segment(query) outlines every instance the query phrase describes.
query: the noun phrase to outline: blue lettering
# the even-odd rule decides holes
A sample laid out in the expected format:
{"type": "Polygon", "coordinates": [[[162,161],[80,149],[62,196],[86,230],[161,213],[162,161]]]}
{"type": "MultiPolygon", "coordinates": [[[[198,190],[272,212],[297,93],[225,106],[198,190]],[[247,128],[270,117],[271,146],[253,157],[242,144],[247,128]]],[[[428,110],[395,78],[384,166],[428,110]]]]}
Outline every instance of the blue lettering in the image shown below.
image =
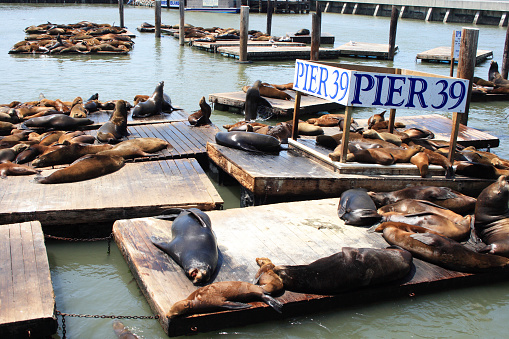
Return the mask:
{"type": "Polygon", "coordinates": [[[393,102],[394,98],[394,93],[398,93],[401,97],[402,87],[401,85],[399,88],[394,87],[397,80],[402,80],[404,84],[406,79],[405,77],[388,77],[389,81],[388,95],[387,98],[386,106],[402,106],[404,102],[404,99],[400,102],[396,103],[393,102]]]}
{"type": "Polygon", "coordinates": [[[303,76],[304,72],[303,63],[301,62],[297,62],[297,75],[296,80],[294,86],[295,88],[299,88],[299,79],[303,76]],[[299,72],[300,69],[300,74],[299,72]]]}
{"type": "Polygon", "coordinates": [[[375,99],[372,104],[373,105],[378,105],[383,106],[382,101],[381,103],[382,87],[384,78],[386,78],[386,76],[379,75],[375,75],[375,76],[377,79],[377,84],[376,88],[375,99]]]}
{"type": "Polygon", "coordinates": [[[426,81],[424,79],[416,78],[409,78],[409,92],[408,101],[405,107],[415,107],[414,102],[414,96],[417,96],[421,108],[425,108],[429,106],[425,103],[425,100],[423,94],[427,89],[428,86],[426,81]],[[421,87],[420,91],[416,91],[416,85],[417,81],[421,83],[421,87]]]}
{"type": "Polygon", "coordinates": [[[305,64],[305,80],[303,88],[303,91],[308,91],[309,89],[305,87],[307,86],[308,74],[309,64],[305,64]]]}
{"type": "Polygon", "coordinates": [[[368,91],[372,89],[374,85],[374,80],[372,76],[368,74],[363,74],[355,73],[354,75],[356,79],[355,80],[354,95],[353,99],[351,103],[352,105],[355,104],[362,105],[362,103],[359,99],[360,93],[362,91],[368,91]],[[368,82],[366,86],[367,87],[361,88],[363,78],[367,79],[369,81],[368,82]]]}
{"type": "Polygon", "coordinates": [[[310,92],[315,93],[317,89],[313,90],[312,85],[313,87],[313,82],[316,82],[317,75],[315,71],[318,70],[318,66],[314,65],[310,65],[311,69],[310,79],[310,83],[308,89],[310,92]]]}
{"type": "Polygon", "coordinates": [[[328,79],[328,69],[324,67],[320,67],[320,79],[319,81],[317,94],[322,96],[321,92],[322,84],[323,86],[324,93],[323,95],[326,96],[327,96],[326,86],[326,82],[328,79]],[[325,72],[325,77],[324,75],[325,72]]]}

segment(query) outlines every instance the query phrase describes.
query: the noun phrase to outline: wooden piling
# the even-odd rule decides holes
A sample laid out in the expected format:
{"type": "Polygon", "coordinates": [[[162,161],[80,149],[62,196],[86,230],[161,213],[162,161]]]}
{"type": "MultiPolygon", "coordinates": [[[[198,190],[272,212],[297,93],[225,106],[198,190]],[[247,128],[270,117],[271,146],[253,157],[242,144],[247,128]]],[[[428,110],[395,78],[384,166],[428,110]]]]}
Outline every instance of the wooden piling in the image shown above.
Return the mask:
{"type": "Polygon", "coordinates": [[[300,91],[296,91],[293,120],[292,129],[292,140],[296,140],[298,136],[298,131],[299,115],[300,111],[301,93],[300,91]]]}
{"type": "Polygon", "coordinates": [[[156,0],[155,3],[155,36],[156,38],[160,38],[161,36],[161,2],[160,0],[156,0]]]}
{"type": "Polygon", "coordinates": [[[184,45],[185,39],[184,27],[185,23],[184,14],[185,13],[184,2],[183,0],[182,0],[180,1],[179,2],[179,13],[180,17],[179,26],[179,45],[182,46],[184,45]]]}
{"type": "Polygon", "coordinates": [[[239,62],[247,62],[247,50],[249,19],[249,6],[241,6],[240,21],[240,45],[239,58],[239,62]]]}
{"type": "Polygon", "coordinates": [[[319,59],[320,36],[320,17],[316,14],[318,13],[313,13],[312,16],[312,22],[311,45],[310,60],[314,61],[318,61],[319,59]]]}
{"type": "Polygon", "coordinates": [[[460,78],[469,80],[469,84],[467,90],[467,99],[465,113],[461,114],[459,121],[462,124],[466,126],[468,121],[468,117],[469,107],[472,89],[472,80],[476,63],[476,57],[479,33],[479,29],[473,28],[463,28],[462,32],[459,59],[458,62],[457,77],[460,78]]]}
{"type": "Polygon", "coordinates": [[[455,38],[456,32],[454,29],[452,35],[451,51],[450,58],[451,58],[450,71],[450,77],[453,77],[455,60],[454,56],[455,44],[455,38]]]}
{"type": "Polygon", "coordinates": [[[396,41],[397,24],[399,15],[399,11],[396,6],[392,6],[389,37],[389,43],[388,60],[394,60],[396,41]]]}
{"type": "Polygon", "coordinates": [[[272,2],[273,1],[269,0],[267,2],[267,26],[266,33],[269,37],[271,35],[272,17],[273,7],[272,2]]]}
{"type": "Polygon", "coordinates": [[[504,48],[503,57],[502,63],[501,74],[504,79],[507,79],[509,71],[509,24],[508,24],[506,32],[506,36],[504,48]]]}
{"type": "Polygon", "coordinates": [[[123,28],[124,26],[124,5],[123,0],[118,0],[119,7],[120,23],[120,27],[123,28]]]}

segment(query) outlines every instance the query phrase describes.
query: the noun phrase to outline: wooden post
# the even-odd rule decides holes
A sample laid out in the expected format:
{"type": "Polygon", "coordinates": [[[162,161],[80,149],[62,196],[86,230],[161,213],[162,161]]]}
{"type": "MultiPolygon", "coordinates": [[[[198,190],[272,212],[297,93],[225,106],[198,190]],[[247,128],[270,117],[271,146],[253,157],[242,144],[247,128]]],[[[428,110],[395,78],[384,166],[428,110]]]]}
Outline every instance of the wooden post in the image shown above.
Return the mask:
{"type": "Polygon", "coordinates": [[[452,128],[450,140],[449,145],[449,150],[448,159],[452,165],[454,162],[455,153],[457,142],[457,138],[459,130],[460,120],[459,113],[455,112],[453,114],[452,128]]]}
{"type": "Polygon", "coordinates": [[[161,0],[156,0],[155,3],[155,36],[156,38],[160,38],[161,36],[161,0]]]}
{"type": "Polygon", "coordinates": [[[292,130],[292,140],[296,140],[298,136],[298,132],[299,116],[300,112],[301,92],[296,90],[293,119],[292,130]]]}
{"type": "Polygon", "coordinates": [[[509,70],[509,24],[508,24],[506,32],[506,36],[504,48],[502,63],[501,70],[501,74],[504,79],[507,79],[509,70]]]}
{"type": "Polygon", "coordinates": [[[266,33],[269,37],[271,34],[272,16],[273,9],[272,2],[271,0],[267,0],[267,28],[266,33]]]}
{"type": "Polygon", "coordinates": [[[466,126],[468,121],[468,115],[472,89],[472,81],[476,60],[477,47],[479,34],[479,29],[473,28],[463,28],[462,32],[459,59],[458,62],[457,77],[460,78],[469,80],[467,91],[467,98],[465,112],[460,117],[460,123],[466,126]]]}
{"type": "Polygon", "coordinates": [[[453,77],[454,67],[455,58],[454,57],[455,37],[455,31],[454,29],[452,35],[451,52],[451,58],[450,73],[450,77],[453,77]]]}
{"type": "Polygon", "coordinates": [[[388,132],[391,133],[395,132],[394,131],[394,125],[395,121],[396,109],[390,109],[388,132]]]}
{"type": "Polygon", "coordinates": [[[312,16],[311,49],[310,60],[314,61],[318,61],[319,59],[320,36],[320,20],[317,14],[313,12],[312,16]]]}
{"type": "Polygon", "coordinates": [[[247,50],[249,18],[249,7],[247,6],[241,6],[240,21],[240,45],[239,58],[239,62],[247,62],[247,50]]]}
{"type": "Polygon", "coordinates": [[[179,3],[179,13],[180,17],[179,26],[179,42],[180,46],[183,46],[185,42],[185,35],[184,28],[185,24],[184,13],[185,13],[184,0],[180,0],[179,3]]]}
{"type": "Polygon", "coordinates": [[[398,17],[398,12],[399,12],[396,6],[392,6],[391,19],[390,23],[389,44],[388,60],[394,60],[395,50],[395,46],[398,17]]]}
{"type": "Polygon", "coordinates": [[[348,151],[349,134],[350,132],[351,119],[353,108],[352,106],[346,106],[345,111],[345,118],[344,122],[342,139],[341,150],[340,162],[345,164],[348,151]]]}
{"type": "Polygon", "coordinates": [[[120,27],[123,28],[124,28],[124,5],[123,0],[118,0],[119,7],[120,21],[120,27]]]}

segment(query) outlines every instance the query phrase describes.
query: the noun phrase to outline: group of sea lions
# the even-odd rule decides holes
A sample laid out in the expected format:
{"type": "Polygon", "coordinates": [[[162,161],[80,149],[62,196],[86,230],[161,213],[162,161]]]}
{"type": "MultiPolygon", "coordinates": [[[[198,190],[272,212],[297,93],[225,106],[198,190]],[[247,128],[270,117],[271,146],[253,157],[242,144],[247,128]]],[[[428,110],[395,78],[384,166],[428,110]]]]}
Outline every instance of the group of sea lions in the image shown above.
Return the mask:
{"type": "Polygon", "coordinates": [[[9,52],[11,54],[27,53],[46,54],[61,54],[74,53],[85,54],[105,52],[122,53],[128,53],[133,47],[134,43],[130,37],[125,34],[126,30],[120,27],[107,24],[99,24],[83,21],[78,23],[66,25],[50,23],[27,27],[25,31],[27,35],[24,41],[17,42],[9,52]]]}
{"type": "Polygon", "coordinates": [[[490,67],[488,73],[488,80],[483,79],[479,77],[473,77],[472,84],[472,97],[481,96],[487,94],[509,94],[509,80],[503,78],[501,74],[499,73],[498,64],[496,61],[491,61],[490,67]]]}

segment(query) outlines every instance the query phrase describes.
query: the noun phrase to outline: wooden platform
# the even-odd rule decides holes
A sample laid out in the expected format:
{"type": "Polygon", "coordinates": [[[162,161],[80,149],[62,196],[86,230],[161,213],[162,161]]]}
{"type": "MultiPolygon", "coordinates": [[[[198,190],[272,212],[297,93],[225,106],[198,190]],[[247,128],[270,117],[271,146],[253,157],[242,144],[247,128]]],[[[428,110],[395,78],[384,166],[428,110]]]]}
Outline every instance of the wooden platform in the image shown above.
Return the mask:
{"type": "MultiPolygon", "coordinates": [[[[292,41],[295,42],[299,42],[309,44],[311,44],[311,36],[310,34],[306,35],[287,34],[292,41]]],[[[329,33],[321,33],[320,40],[320,44],[328,44],[333,45],[335,41],[335,36],[329,33]]]]}
{"type": "MultiPolygon", "coordinates": [[[[221,40],[213,42],[197,41],[195,40],[191,42],[191,46],[199,49],[204,50],[215,53],[217,52],[219,47],[234,47],[239,48],[240,44],[239,40],[221,40]]],[[[251,41],[251,40],[247,43],[249,47],[271,47],[275,45],[279,47],[300,47],[305,46],[305,43],[299,42],[276,42],[272,43],[268,41],[251,41]]]]}
{"type": "MultiPolygon", "coordinates": [[[[379,59],[387,59],[388,55],[389,45],[387,44],[368,43],[362,42],[355,42],[351,41],[336,48],[340,52],[340,56],[361,57],[375,57],[379,59]]],[[[400,49],[396,44],[395,50],[396,52],[400,49]]]]}
{"type": "MultiPolygon", "coordinates": [[[[133,118],[129,113],[127,122],[128,126],[136,125],[151,124],[163,123],[179,121],[187,121],[190,114],[183,110],[176,110],[168,114],[164,112],[162,114],[154,115],[149,117],[141,118],[133,118]]],[[[87,118],[92,120],[95,123],[86,127],[89,129],[93,129],[98,128],[107,121],[109,120],[114,110],[100,110],[88,114],[87,118]]]]}
{"type": "MultiPolygon", "coordinates": [[[[61,225],[102,222],[112,222],[118,219],[149,216],[161,213],[165,209],[173,207],[197,207],[203,210],[219,209],[223,202],[221,198],[196,159],[177,159],[132,163],[128,163],[118,171],[95,179],[79,182],[60,184],[38,184],[33,181],[34,176],[11,176],[2,181],[2,189],[0,193],[0,224],[38,220],[44,225],[61,225]]],[[[56,170],[46,168],[40,175],[46,176],[56,170]]]]}
{"type": "MultiPolygon", "coordinates": [[[[310,46],[294,47],[288,47],[284,46],[275,48],[273,47],[257,47],[248,45],[246,58],[251,61],[272,60],[283,60],[306,59],[310,59],[311,48],[310,46]]],[[[340,50],[329,48],[319,48],[319,59],[333,59],[338,58],[341,54],[340,50]]],[[[227,57],[235,58],[239,59],[240,47],[218,47],[217,52],[227,57]]]]}
{"type": "MultiPolygon", "coordinates": [[[[451,59],[451,46],[443,46],[437,47],[417,54],[416,59],[419,59],[423,61],[432,62],[445,62],[450,63],[451,59]]],[[[485,50],[479,50],[478,48],[476,58],[476,66],[485,61],[489,58],[493,58],[493,51],[485,50]]],[[[455,59],[455,63],[459,62],[455,59]]]]}
{"type": "MultiPolygon", "coordinates": [[[[246,93],[242,91],[237,92],[221,93],[209,94],[209,101],[213,103],[215,109],[229,111],[233,113],[240,113],[244,106],[245,102],[246,93]]],[[[301,99],[300,114],[309,114],[324,111],[333,111],[345,108],[345,107],[337,103],[312,96],[302,96],[301,99]]],[[[271,113],[277,116],[288,116],[290,119],[293,115],[295,100],[286,100],[264,97],[272,106],[271,113]]],[[[284,91],[294,98],[295,98],[296,92],[291,90],[284,91]]]]}
{"type": "MultiPolygon", "coordinates": [[[[407,296],[413,293],[423,293],[445,287],[456,288],[461,285],[493,281],[504,277],[485,274],[474,275],[450,271],[414,258],[414,268],[403,280],[383,285],[363,288],[334,295],[321,295],[303,294],[286,291],[282,296],[276,298],[284,304],[281,316],[262,302],[252,302],[253,307],[248,309],[187,316],[175,318],[170,321],[165,315],[174,303],[185,298],[197,288],[185,276],[182,269],[168,256],[154,246],[149,239],[151,235],[169,236],[169,222],[153,218],[118,220],[113,227],[115,240],[154,313],[161,316],[159,320],[165,332],[170,336],[174,336],[223,329],[229,327],[274,320],[297,315],[323,311],[328,308],[341,308],[351,305],[362,305],[384,300],[394,301],[395,297],[407,296]]],[[[258,268],[254,258],[267,256],[276,264],[305,264],[340,251],[342,247],[375,248],[384,248],[388,245],[379,233],[368,233],[365,228],[344,225],[337,215],[338,198],[330,199],[277,204],[239,209],[208,212],[216,235],[220,252],[216,281],[252,281],[258,268]]]]}
{"type": "Polygon", "coordinates": [[[41,224],[35,221],[17,224],[0,225],[0,271],[1,275],[0,284],[0,338],[32,338],[46,337],[56,333],[58,324],[55,314],[55,300],[46,250],[41,224]]]}

